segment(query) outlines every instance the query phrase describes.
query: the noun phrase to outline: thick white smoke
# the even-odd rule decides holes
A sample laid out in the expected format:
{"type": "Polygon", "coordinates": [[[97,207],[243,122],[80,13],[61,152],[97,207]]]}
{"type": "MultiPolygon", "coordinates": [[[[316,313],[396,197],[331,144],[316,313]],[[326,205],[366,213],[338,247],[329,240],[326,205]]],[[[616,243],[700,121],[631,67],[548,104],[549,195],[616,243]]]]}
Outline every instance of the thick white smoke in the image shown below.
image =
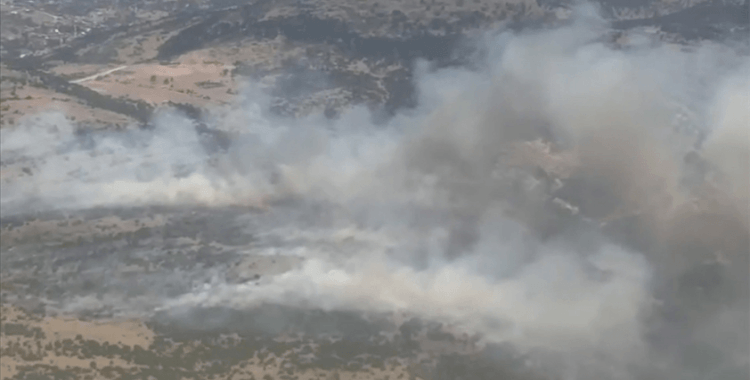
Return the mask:
{"type": "MultiPolygon", "coordinates": [[[[711,45],[682,51],[667,45],[643,44],[620,51],[597,41],[604,25],[586,18],[573,25],[554,30],[502,35],[491,40],[485,69],[478,71],[452,69],[435,71],[424,65],[417,76],[422,101],[417,109],[394,118],[386,127],[372,126],[365,111],[355,109],[334,123],[315,118],[293,121],[266,116],[251,100],[225,114],[213,127],[231,132],[234,141],[226,154],[209,155],[189,119],[166,113],[155,120],[156,130],[90,136],[86,146],[60,114],[48,114],[29,119],[2,134],[3,171],[30,167],[33,174],[3,181],[2,212],[15,213],[34,207],[79,208],[157,204],[255,205],[273,208],[274,201],[290,198],[323,202],[344,211],[334,227],[322,227],[314,248],[305,249],[303,266],[256,284],[216,284],[173,300],[165,306],[222,306],[248,308],[269,302],[300,306],[373,312],[404,312],[482,334],[490,342],[506,342],[526,351],[543,350],[571,362],[567,379],[631,379],[630,365],[644,361],[648,351],[646,319],[655,303],[651,285],[658,273],[645,253],[597,238],[595,243],[580,243],[587,238],[577,235],[541,242],[534,232],[550,216],[541,179],[519,174],[509,167],[516,150],[521,142],[540,139],[557,143],[547,158],[576,157],[556,163],[565,175],[597,181],[603,191],[586,195],[580,210],[595,219],[626,213],[644,215],[663,248],[683,239],[677,219],[691,203],[695,189],[683,185],[687,170],[683,158],[700,132],[708,135],[702,153],[724,175],[717,188],[747,218],[749,144],[747,59],[711,45]],[[696,134],[677,134],[687,124],[697,127],[696,134]],[[705,78],[726,78],[712,86],[703,84],[705,78]],[[705,97],[715,99],[710,107],[700,102],[705,97]]],[[[291,219],[288,231],[299,233],[291,219]]]]}

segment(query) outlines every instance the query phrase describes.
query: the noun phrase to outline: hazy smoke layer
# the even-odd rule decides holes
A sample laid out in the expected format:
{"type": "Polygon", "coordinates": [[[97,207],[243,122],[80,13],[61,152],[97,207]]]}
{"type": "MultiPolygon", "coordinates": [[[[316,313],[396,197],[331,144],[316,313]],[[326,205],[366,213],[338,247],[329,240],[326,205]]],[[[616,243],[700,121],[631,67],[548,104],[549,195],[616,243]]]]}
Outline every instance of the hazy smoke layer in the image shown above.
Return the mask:
{"type": "Polygon", "coordinates": [[[168,113],[155,120],[156,130],[79,136],[60,115],[49,114],[30,119],[2,135],[4,172],[28,166],[33,174],[2,183],[3,213],[22,212],[32,207],[79,208],[151,204],[260,205],[273,212],[275,202],[293,198],[325,204],[340,211],[333,223],[308,232],[289,220],[289,232],[318,234],[316,247],[305,250],[303,266],[258,284],[218,284],[181,297],[165,306],[225,306],[247,308],[270,302],[299,306],[378,312],[400,311],[481,333],[488,341],[509,343],[555,361],[561,379],[711,378],[738,379],[746,375],[748,351],[748,222],[750,146],[749,60],[722,46],[708,44],[686,49],[646,41],[618,50],[597,41],[606,27],[590,15],[562,29],[489,37],[487,60],[476,70],[419,68],[420,108],[395,117],[386,127],[372,126],[365,111],[354,110],[333,123],[321,119],[279,120],[263,114],[256,97],[226,112],[213,127],[231,132],[234,140],[226,153],[210,153],[188,119],[168,113]],[[686,346],[720,353],[718,362],[691,369],[686,346]],[[715,277],[700,295],[685,290],[704,265],[710,265],[715,277]]]}

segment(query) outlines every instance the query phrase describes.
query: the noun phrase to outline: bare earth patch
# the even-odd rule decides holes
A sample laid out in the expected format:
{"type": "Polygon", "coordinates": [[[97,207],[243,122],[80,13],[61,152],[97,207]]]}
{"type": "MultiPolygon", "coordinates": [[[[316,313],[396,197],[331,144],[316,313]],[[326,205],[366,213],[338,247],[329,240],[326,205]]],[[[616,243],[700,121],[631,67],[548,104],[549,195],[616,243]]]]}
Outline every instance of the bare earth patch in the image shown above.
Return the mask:
{"type": "Polygon", "coordinates": [[[110,125],[127,126],[135,121],[124,115],[105,110],[90,107],[69,96],[45,89],[27,86],[16,86],[15,90],[11,89],[0,91],[0,109],[0,126],[16,125],[25,115],[33,115],[49,111],[58,111],[63,113],[72,121],[99,127],[110,125]]]}

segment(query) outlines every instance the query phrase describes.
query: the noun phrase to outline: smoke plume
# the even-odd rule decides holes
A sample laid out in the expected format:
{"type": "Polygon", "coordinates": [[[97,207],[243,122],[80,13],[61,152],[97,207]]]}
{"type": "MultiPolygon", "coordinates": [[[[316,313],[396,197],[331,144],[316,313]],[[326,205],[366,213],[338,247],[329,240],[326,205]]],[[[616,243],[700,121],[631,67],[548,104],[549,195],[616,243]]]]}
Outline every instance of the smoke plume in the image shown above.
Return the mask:
{"type": "Polygon", "coordinates": [[[264,114],[261,95],[246,95],[211,126],[233,136],[226,153],[210,151],[190,119],[167,111],[154,120],[155,129],[81,135],[59,114],[46,114],[28,119],[2,135],[3,170],[9,173],[27,166],[33,174],[3,182],[2,203],[4,215],[31,209],[113,207],[159,204],[182,205],[255,205],[271,213],[285,201],[317,202],[334,211],[334,217],[311,227],[289,216],[287,231],[306,243],[301,266],[257,283],[217,283],[166,302],[163,308],[208,307],[252,308],[267,303],[368,313],[402,313],[444,323],[537,356],[562,379],[739,379],[748,374],[748,277],[750,178],[750,61],[727,47],[710,43],[684,48],[635,38],[627,48],[615,48],[599,37],[607,32],[604,22],[586,13],[570,25],[549,30],[494,35],[487,38],[485,59],[472,70],[458,68],[434,70],[429,64],[416,65],[420,107],[397,115],[384,126],[373,126],[366,111],[354,108],[334,122],[315,116],[293,121],[264,114]],[[718,351],[718,359],[701,367],[691,366],[690,354],[718,351]]]}

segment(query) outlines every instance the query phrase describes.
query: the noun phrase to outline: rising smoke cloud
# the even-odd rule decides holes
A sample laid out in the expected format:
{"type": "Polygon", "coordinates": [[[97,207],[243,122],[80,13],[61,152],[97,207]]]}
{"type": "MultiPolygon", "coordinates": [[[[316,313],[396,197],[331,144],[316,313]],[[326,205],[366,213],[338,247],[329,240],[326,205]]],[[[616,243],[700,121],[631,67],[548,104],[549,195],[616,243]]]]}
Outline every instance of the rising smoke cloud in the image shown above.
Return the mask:
{"type": "Polygon", "coordinates": [[[302,266],[257,284],[218,283],[167,302],[163,309],[218,306],[249,309],[267,303],[372,313],[402,312],[482,335],[487,342],[500,342],[567,363],[561,379],[637,379],[636,370],[664,361],[659,378],[702,378],[708,374],[685,366],[680,345],[692,341],[722,352],[727,359],[716,368],[747,366],[748,340],[729,331],[747,331],[750,131],[748,59],[713,43],[682,49],[667,44],[635,43],[627,49],[614,49],[598,39],[607,26],[589,12],[574,23],[554,30],[502,34],[489,39],[487,59],[480,70],[420,68],[416,77],[421,95],[418,109],[397,116],[385,127],[374,127],[365,111],[354,109],[331,126],[321,119],[284,120],[265,115],[257,98],[247,97],[212,126],[235,134],[227,154],[208,154],[189,119],[165,112],[155,120],[156,130],[92,135],[85,145],[61,115],[49,114],[28,119],[12,130],[3,130],[1,151],[7,166],[30,165],[34,174],[3,183],[2,212],[21,212],[31,206],[77,208],[158,204],[265,205],[273,212],[275,202],[291,198],[324,203],[344,211],[332,226],[320,226],[316,240],[329,242],[306,250],[302,266]],[[703,262],[729,260],[731,268],[721,270],[720,292],[733,295],[718,304],[712,299],[696,300],[670,288],[703,262]],[[617,215],[626,217],[641,230],[619,241],[605,232],[618,222],[617,215]],[[522,149],[531,149],[548,175],[532,177],[512,166],[527,166],[522,149]],[[549,199],[567,194],[580,219],[560,217],[549,199]],[[658,311],[661,303],[682,317],[673,322],[658,311]],[[712,173],[705,182],[697,161],[712,173]],[[699,304],[711,304],[711,310],[691,310],[699,304]],[[698,180],[687,180],[697,171],[698,180]]]}

